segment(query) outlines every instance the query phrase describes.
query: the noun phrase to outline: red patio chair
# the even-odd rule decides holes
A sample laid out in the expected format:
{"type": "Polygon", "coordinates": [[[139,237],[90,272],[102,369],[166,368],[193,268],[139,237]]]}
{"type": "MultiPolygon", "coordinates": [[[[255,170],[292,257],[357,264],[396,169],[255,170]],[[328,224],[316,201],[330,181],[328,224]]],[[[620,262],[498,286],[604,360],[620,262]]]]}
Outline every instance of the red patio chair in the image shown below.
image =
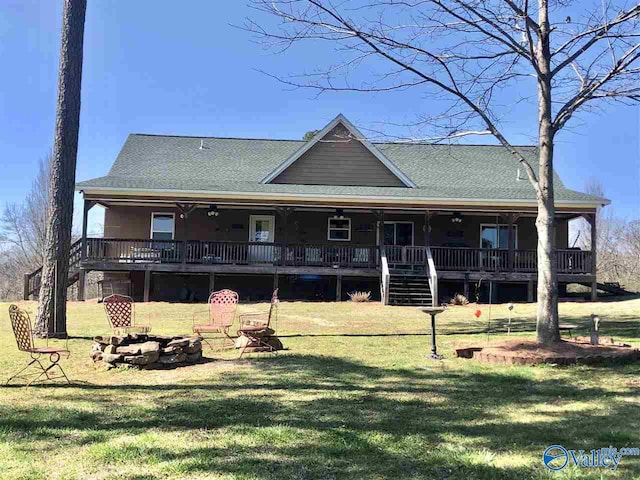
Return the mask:
{"type": "Polygon", "coordinates": [[[30,318],[27,312],[21,309],[16,305],[10,305],[9,310],[9,314],[16,342],[19,350],[30,354],[31,360],[28,364],[7,380],[7,386],[13,379],[29,379],[27,386],[37,382],[44,382],[64,378],[69,384],[71,383],[59,363],[62,353],[68,358],[70,354],[68,348],[48,347],[48,337],[46,347],[36,347],[35,344],[30,318]],[[49,360],[50,364],[45,368],[39,358],[43,355],[49,355],[49,360]],[[33,366],[37,370],[32,373],[22,374],[33,366]],[[55,375],[53,371],[56,367],[60,371],[60,375],[55,375]]]}
{"type": "Polygon", "coordinates": [[[133,299],[128,296],[117,294],[112,294],[103,299],[103,303],[108,320],[114,333],[118,334],[122,333],[127,334],[131,332],[146,333],[152,330],[150,325],[135,324],[135,305],[133,299]]]}
{"type": "Polygon", "coordinates": [[[238,302],[238,294],[232,290],[225,289],[211,293],[208,302],[208,323],[198,323],[197,317],[203,312],[196,312],[193,316],[193,332],[201,336],[205,342],[213,349],[213,347],[204,335],[216,333],[223,335],[222,349],[228,340],[234,346],[234,338],[229,335],[229,330],[234,321],[238,302]]]}
{"type": "Polygon", "coordinates": [[[279,301],[278,296],[279,289],[276,288],[272,295],[270,306],[268,313],[251,313],[240,315],[240,328],[238,331],[238,336],[242,335],[246,336],[249,340],[242,348],[240,355],[241,358],[248,347],[260,346],[271,352],[277,352],[276,348],[266,340],[275,335],[277,326],[277,309],[279,301]],[[272,320],[276,328],[271,328],[272,320]]]}

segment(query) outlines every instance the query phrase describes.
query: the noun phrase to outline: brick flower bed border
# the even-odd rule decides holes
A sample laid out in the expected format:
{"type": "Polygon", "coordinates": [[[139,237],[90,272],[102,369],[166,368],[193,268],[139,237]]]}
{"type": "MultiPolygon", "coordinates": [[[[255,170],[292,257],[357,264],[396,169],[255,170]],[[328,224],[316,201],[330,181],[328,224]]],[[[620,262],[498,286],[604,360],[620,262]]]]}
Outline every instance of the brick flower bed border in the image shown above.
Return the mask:
{"type": "Polygon", "coordinates": [[[603,339],[606,343],[598,345],[591,345],[587,339],[581,338],[563,341],[558,345],[549,349],[539,347],[534,340],[519,338],[510,340],[498,342],[484,346],[466,346],[455,349],[455,357],[473,359],[483,363],[510,365],[526,365],[549,364],[567,365],[574,364],[596,364],[609,361],[631,361],[640,359],[640,350],[618,342],[614,342],[610,339],[603,339]]]}

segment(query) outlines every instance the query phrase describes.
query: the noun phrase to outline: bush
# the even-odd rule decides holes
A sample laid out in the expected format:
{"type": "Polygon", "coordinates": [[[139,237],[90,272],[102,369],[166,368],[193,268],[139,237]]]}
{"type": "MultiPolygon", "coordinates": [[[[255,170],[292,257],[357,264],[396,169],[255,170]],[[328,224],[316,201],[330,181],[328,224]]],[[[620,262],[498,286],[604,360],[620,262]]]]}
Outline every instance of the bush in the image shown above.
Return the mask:
{"type": "Polygon", "coordinates": [[[452,305],[460,305],[464,306],[469,304],[469,301],[467,297],[461,294],[457,293],[456,293],[450,301],[449,303],[452,305]]]}
{"type": "Polygon", "coordinates": [[[349,297],[352,302],[369,302],[371,298],[371,292],[357,291],[356,292],[348,293],[349,297]]]}

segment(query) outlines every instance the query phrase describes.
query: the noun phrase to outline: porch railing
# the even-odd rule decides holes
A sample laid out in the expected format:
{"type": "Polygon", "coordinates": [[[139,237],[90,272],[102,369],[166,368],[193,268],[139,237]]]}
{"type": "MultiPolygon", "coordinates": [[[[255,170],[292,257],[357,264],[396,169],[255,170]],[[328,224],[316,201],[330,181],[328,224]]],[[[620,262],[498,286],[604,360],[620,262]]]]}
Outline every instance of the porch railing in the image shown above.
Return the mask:
{"type": "MultiPolygon", "coordinates": [[[[437,270],[462,271],[512,272],[535,272],[537,268],[537,250],[529,250],[515,249],[511,258],[509,249],[493,249],[450,247],[430,247],[437,270]]],[[[592,252],[573,249],[557,249],[556,254],[556,264],[558,273],[568,273],[579,274],[592,273],[592,252]]]]}
{"type": "Polygon", "coordinates": [[[466,248],[442,247],[432,247],[431,248],[434,261],[436,268],[440,270],[469,271],[493,271],[508,270],[508,250],[496,249],[466,248]]]}
{"type": "MultiPolygon", "coordinates": [[[[91,238],[87,240],[86,260],[96,262],[194,264],[259,264],[308,267],[381,269],[379,246],[336,245],[332,244],[289,244],[250,242],[179,240],[148,240],[91,238]]],[[[428,258],[425,248],[421,246],[387,246],[385,252],[389,267],[398,265],[427,266],[431,260],[437,271],[535,272],[537,268],[537,255],[535,250],[490,249],[430,246],[432,258],[428,258]]],[[[592,273],[592,251],[564,249],[556,251],[557,272],[567,274],[577,274],[592,273]]]]}
{"type": "Polygon", "coordinates": [[[425,248],[422,246],[409,246],[386,245],[385,248],[387,255],[388,264],[409,265],[413,266],[417,265],[424,266],[426,261],[425,252],[425,248]]]}
{"type": "Polygon", "coordinates": [[[591,251],[576,250],[572,249],[570,250],[557,250],[556,258],[557,264],[557,269],[559,273],[591,273],[593,270],[593,256],[591,251]]]}
{"type": "Polygon", "coordinates": [[[87,238],[87,248],[86,259],[92,261],[127,263],[181,263],[183,258],[184,246],[185,242],[173,240],[149,240],[117,239],[87,238]]]}
{"type": "Polygon", "coordinates": [[[288,244],[253,242],[179,240],[144,240],[92,238],[87,240],[87,260],[101,262],[136,263],[235,264],[260,264],[290,266],[313,266],[318,267],[379,269],[379,246],[369,246],[310,244],[288,244]]]}

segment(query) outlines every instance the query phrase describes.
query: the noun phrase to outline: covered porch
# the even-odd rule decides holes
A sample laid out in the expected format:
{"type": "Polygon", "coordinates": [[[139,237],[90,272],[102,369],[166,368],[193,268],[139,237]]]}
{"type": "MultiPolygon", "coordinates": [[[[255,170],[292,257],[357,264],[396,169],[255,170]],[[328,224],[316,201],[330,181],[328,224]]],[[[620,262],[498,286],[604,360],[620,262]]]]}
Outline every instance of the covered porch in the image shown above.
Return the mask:
{"type": "MultiPolygon", "coordinates": [[[[188,203],[169,201],[134,201],[130,199],[85,198],[81,262],[82,270],[215,273],[254,274],[311,274],[335,276],[379,277],[384,289],[385,275],[427,275],[437,296],[437,278],[469,278],[470,274],[505,280],[533,281],[537,269],[535,211],[529,207],[522,207],[516,212],[505,207],[475,208],[456,205],[449,208],[395,208],[391,206],[311,205],[274,204],[188,203]],[[106,207],[104,238],[87,238],[87,213],[96,203],[106,207]]],[[[568,221],[581,215],[588,219],[595,235],[594,216],[591,212],[569,211],[559,211],[556,233],[557,268],[565,280],[575,276],[582,281],[595,281],[595,241],[590,251],[568,248],[568,221]]]]}

